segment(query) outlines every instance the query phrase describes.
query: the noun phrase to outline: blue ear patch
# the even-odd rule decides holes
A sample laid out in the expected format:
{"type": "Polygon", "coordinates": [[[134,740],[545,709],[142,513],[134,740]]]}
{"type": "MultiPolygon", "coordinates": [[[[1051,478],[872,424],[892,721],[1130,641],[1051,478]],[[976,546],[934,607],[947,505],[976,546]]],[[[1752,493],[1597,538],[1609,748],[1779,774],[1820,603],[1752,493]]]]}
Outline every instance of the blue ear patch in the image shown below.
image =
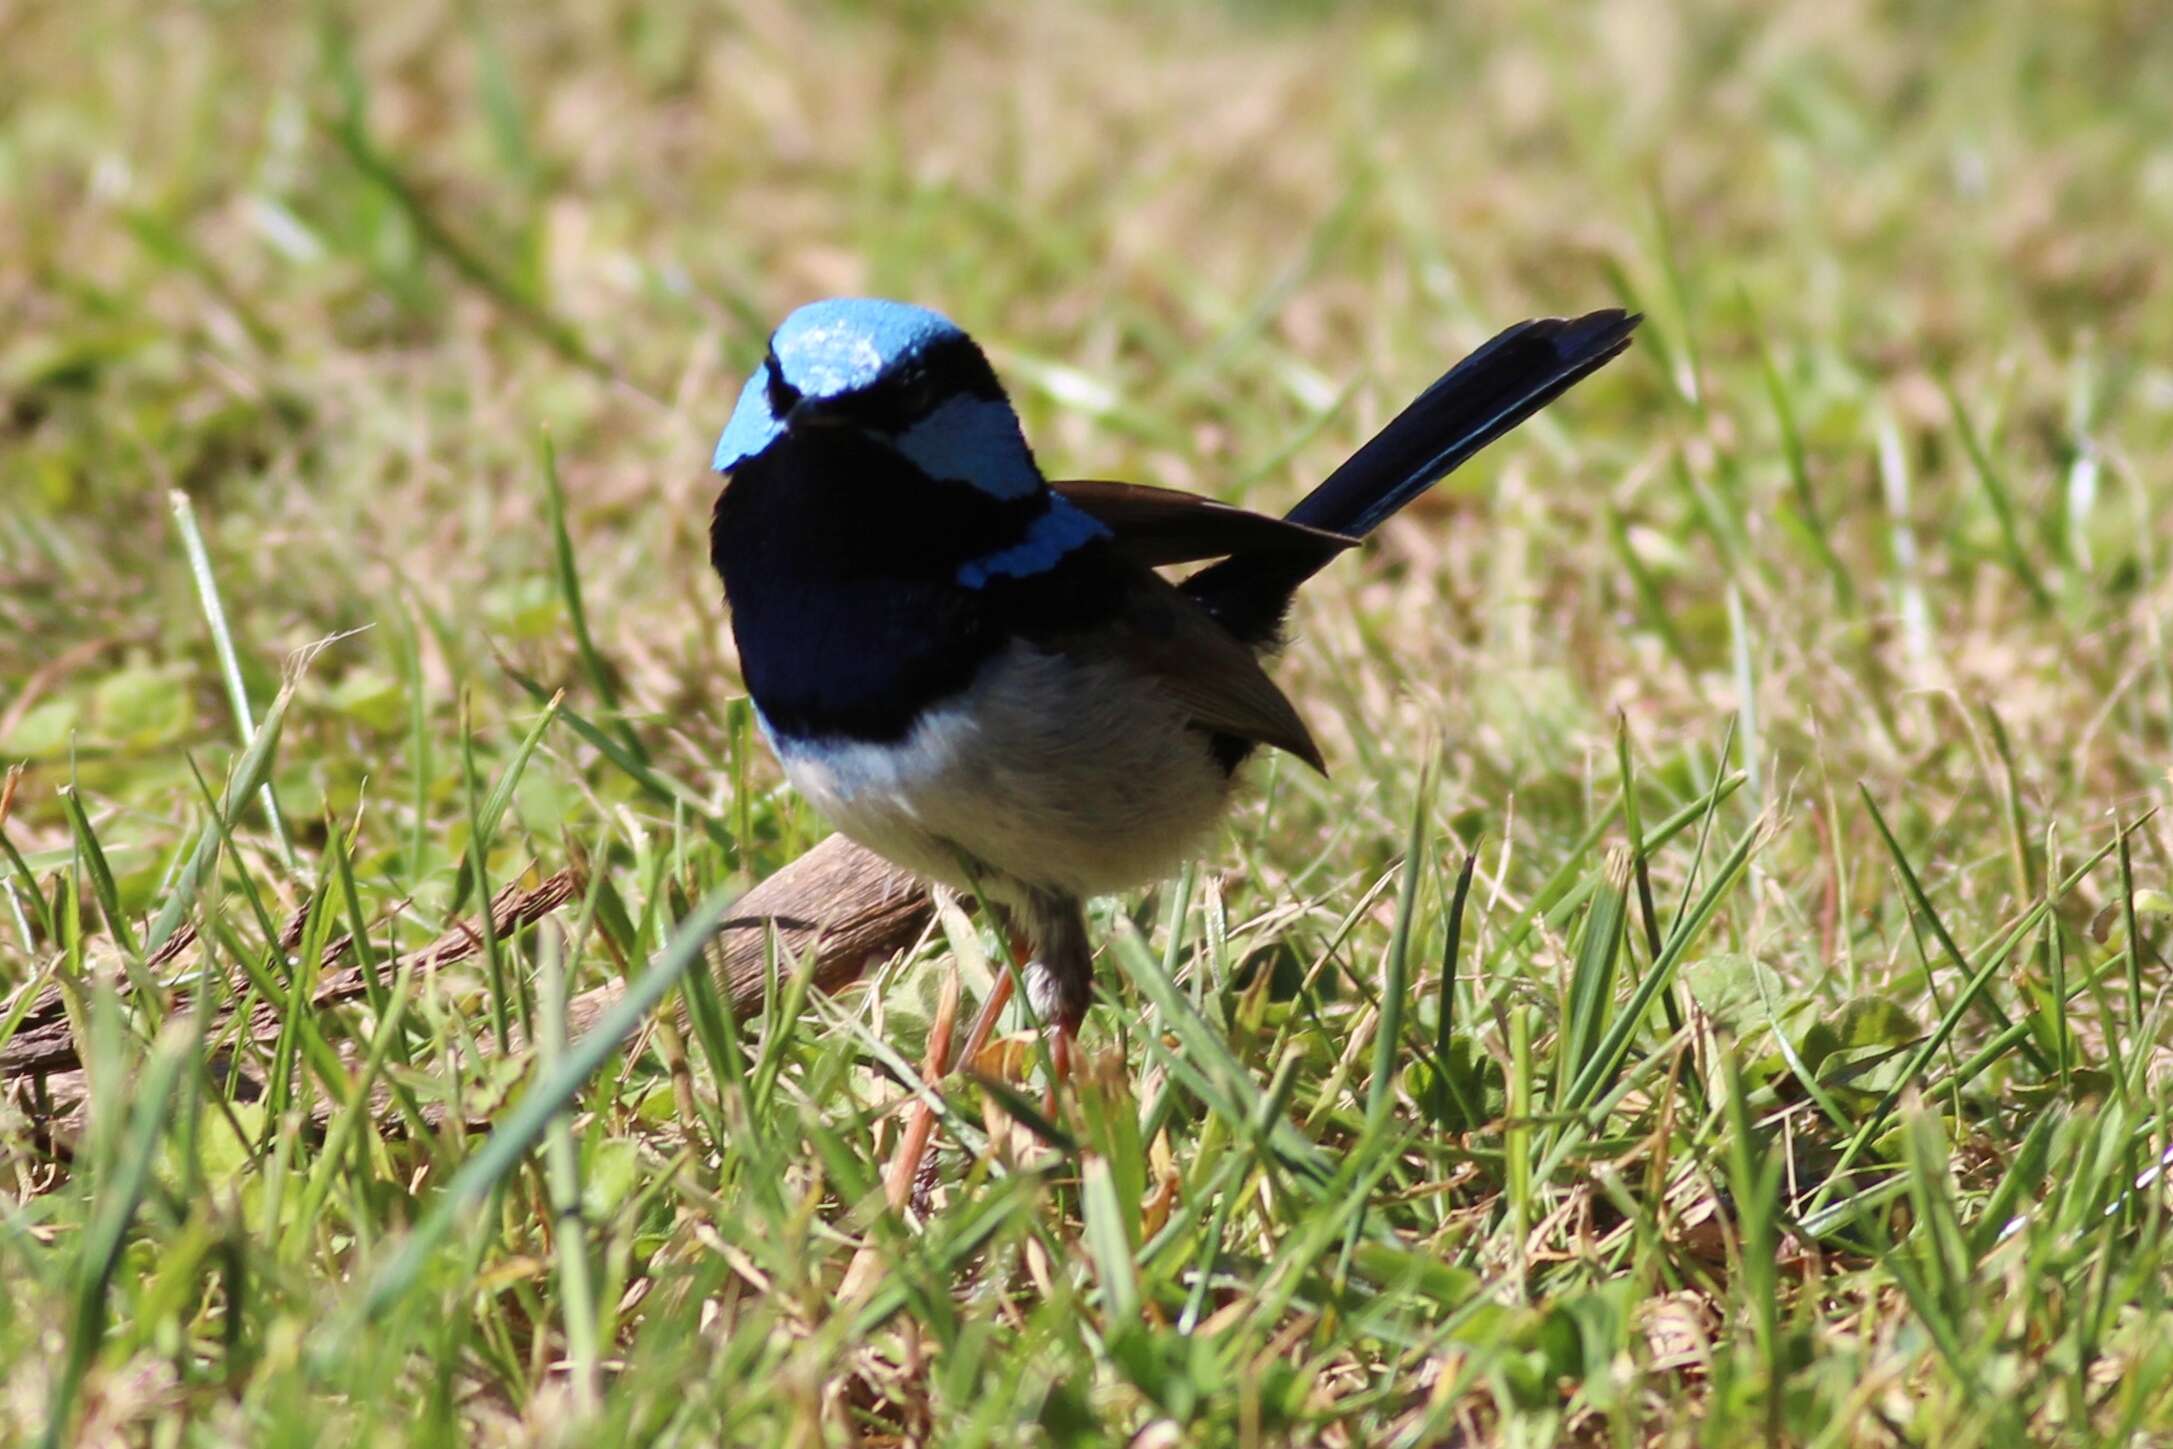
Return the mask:
{"type": "Polygon", "coordinates": [[[1007,401],[962,394],[950,397],[892,440],[890,445],[931,478],[963,481],[996,498],[1019,498],[1040,490],[1044,483],[1026,442],[1016,413],[1007,401]]]}
{"type": "Polygon", "coordinates": [[[728,472],[766,448],[783,432],[782,423],[774,415],[770,407],[764,370],[760,367],[745,383],[736,407],[716,446],[712,466],[715,471],[728,472]]]}
{"type": "Polygon", "coordinates": [[[833,298],[804,305],[789,315],[772,336],[772,348],[786,383],[807,397],[835,397],[866,387],[887,371],[942,340],[963,334],[953,322],[932,310],[901,302],[862,298],[833,298]]]}
{"type": "Polygon", "coordinates": [[[1048,509],[1033,520],[1019,543],[966,562],[957,570],[956,579],[966,588],[981,589],[999,577],[1024,578],[1046,571],[1074,550],[1094,540],[1109,537],[1111,532],[1099,521],[1059,495],[1050,494],[1048,509]]]}

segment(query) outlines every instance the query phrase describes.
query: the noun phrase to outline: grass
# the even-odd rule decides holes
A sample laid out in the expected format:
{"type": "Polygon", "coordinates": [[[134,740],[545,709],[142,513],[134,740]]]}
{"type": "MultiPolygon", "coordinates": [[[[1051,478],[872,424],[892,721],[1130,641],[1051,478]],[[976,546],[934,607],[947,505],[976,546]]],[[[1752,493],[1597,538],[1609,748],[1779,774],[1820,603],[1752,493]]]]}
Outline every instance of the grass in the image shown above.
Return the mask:
{"type": "Polygon", "coordinates": [[[87,1078],[20,1078],[0,1108],[0,1441],[1104,1442],[2100,1443],[2173,1437],[2165,969],[2173,880],[2173,559],[2170,36],[2145,6],[1474,5],[1436,22],[1404,9],[742,6],[80,7],[32,2],[0,17],[0,658],[0,1039],[57,986],[87,1078]],[[915,1065],[949,983],[978,998],[995,944],[954,914],[864,992],[812,994],[785,959],[767,1007],[736,1019],[690,964],[705,921],[825,834],[755,740],[705,553],[709,447],[768,323],[808,296],[852,289],[937,302],[988,343],[1047,465],[1282,507],[1458,354],[1520,316],[1625,303],[1649,314],[1637,348],[1310,586],[1280,671],[1332,761],[1332,780],[1267,762],[1216,851],[1183,880],[1097,909],[1101,985],[1075,1101],[1040,1121],[1037,1082],[920,1081],[915,1065]],[[880,1212],[883,1165],[921,1086],[942,1105],[938,1187],[909,1222],[880,1212]],[[571,867],[579,885],[540,918],[477,911],[571,867]],[[575,1035],[567,1000],[617,981],[618,1014],[575,1035]],[[315,983],[352,964],[365,978],[346,1005],[312,1008],[315,983]],[[90,1112],[57,1139],[36,1124],[86,1085],[90,1112]],[[404,956],[470,920],[460,952],[404,956]],[[839,1294],[863,1250],[883,1271],[839,1294]]]}

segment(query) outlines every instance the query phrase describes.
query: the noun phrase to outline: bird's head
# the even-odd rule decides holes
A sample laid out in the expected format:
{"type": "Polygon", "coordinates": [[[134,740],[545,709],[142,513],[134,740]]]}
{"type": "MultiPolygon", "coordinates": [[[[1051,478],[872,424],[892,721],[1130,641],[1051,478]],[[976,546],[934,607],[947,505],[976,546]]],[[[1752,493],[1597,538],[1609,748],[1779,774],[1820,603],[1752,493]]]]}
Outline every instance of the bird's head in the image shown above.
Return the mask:
{"type": "Polygon", "coordinates": [[[888,447],[932,479],[962,481],[998,497],[1018,497],[1044,486],[1015,413],[979,346],[950,320],[927,308],[879,299],[837,298],[810,303],[791,313],[772,335],[762,366],[749,378],[714,453],[713,467],[728,473],[788,438],[807,438],[823,430],[849,429],[888,447]]]}

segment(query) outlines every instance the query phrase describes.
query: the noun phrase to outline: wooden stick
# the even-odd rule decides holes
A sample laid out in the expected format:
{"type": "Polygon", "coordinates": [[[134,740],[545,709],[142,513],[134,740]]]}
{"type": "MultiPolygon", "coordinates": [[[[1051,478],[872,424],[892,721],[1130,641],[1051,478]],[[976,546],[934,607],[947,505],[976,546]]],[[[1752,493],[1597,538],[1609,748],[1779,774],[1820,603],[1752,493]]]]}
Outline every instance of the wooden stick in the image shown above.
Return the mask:
{"type": "MultiPolygon", "coordinates": [[[[717,936],[709,961],[735,1013],[745,1015],[760,1002],[766,986],[770,933],[776,931],[785,958],[796,959],[814,947],[813,985],[826,993],[839,990],[918,938],[934,911],[927,889],[915,876],[835,834],[748,891],[717,936]]],[[[0,1050],[0,1076],[26,1111],[36,1110],[38,1131],[61,1143],[80,1131],[89,1093],[74,1031],[56,994],[32,1008],[18,1034],[0,1050]],[[33,1109],[35,1078],[44,1078],[44,1108],[33,1109]]],[[[501,938],[552,913],[579,894],[579,877],[567,870],[527,890],[509,887],[492,902],[494,923],[501,938]]],[[[439,967],[473,954],[480,937],[476,926],[463,922],[416,956],[417,965],[439,967]]],[[[568,1004],[568,1030],[583,1032],[621,995],[624,984],[615,982],[584,992],[568,1004]]],[[[327,974],[312,997],[314,1007],[323,1010],[362,996],[365,982],[358,967],[349,966],[327,974]]],[[[260,1005],[249,1023],[253,1037],[276,1038],[280,1023],[272,1008],[260,1005]]]]}

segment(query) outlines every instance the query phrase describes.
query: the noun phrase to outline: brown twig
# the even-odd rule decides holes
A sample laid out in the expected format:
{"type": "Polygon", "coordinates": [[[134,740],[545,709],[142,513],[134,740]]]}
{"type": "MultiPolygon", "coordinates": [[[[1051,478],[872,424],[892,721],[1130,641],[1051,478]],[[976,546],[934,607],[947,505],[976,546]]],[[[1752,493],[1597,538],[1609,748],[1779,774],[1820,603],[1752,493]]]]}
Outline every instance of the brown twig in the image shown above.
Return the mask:
{"type": "MultiPolygon", "coordinates": [[[[812,985],[821,991],[837,991],[918,937],[933,913],[928,891],[913,875],[834,835],[749,891],[714,943],[709,962],[736,1013],[745,1013],[763,998],[772,932],[786,961],[816,951],[812,985]]],[[[0,1080],[42,1079],[47,1108],[39,1115],[57,1140],[79,1129],[87,1089],[73,1032],[57,998],[39,1004],[0,1054],[0,1080]]],[[[558,909],[580,889],[579,873],[569,868],[526,890],[508,886],[492,902],[493,921],[500,939],[558,909]]],[[[426,970],[473,956],[480,933],[464,921],[405,961],[426,970]]],[[[366,980],[359,966],[350,965],[325,976],[311,999],[319,1010],[362,996],[366,980]]],[[[619,997],[624,985],[616,982],[582,993],[568,1004],[568,1030],[583,1031],[619,997]]],[[[275,1037],[281,1025],[273,1007],[261,1004],[252,1015],[249,1032],[260,1040],[275,1037]]],[[[352,944],[344,936],[326,947],[328,958],[352,944]]]]}

